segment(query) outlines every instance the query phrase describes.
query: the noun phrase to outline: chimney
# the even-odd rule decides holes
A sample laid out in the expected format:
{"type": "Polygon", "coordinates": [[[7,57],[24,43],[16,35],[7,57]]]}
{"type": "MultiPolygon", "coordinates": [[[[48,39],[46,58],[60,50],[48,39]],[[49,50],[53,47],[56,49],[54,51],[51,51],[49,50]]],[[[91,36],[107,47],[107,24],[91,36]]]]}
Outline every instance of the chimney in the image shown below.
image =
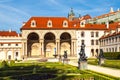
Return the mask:
{"type": "Polygon", "coordinates": [[[106,22],[106,27],[108,30],[109,26],[109,22],[106,22]]]}
{"type": "Polygon", "coordinates": [[[9,28],[9,32],[12,32],[11,28],[10,30],[9,28]]]}
{"type": "Polygon", "coordinates": [[[20,34],[18,34],[18,37],[20,37],[20,34]]]}

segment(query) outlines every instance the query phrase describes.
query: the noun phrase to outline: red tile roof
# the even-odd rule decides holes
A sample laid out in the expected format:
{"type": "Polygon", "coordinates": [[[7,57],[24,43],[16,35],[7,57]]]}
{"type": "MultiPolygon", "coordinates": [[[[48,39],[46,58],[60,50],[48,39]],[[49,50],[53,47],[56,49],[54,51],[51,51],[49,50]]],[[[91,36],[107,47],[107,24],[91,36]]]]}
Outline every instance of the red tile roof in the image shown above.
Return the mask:
{"type": "Polygon", "coordinates": [[[119,23],[120,22],[114,22],[113,24],[112,22],[109,26],[109,28],[110,30],[114,30],[118,27],[119,23]]]}
{"type": "Polygon", "coordinates": [[[99,24],[100,25],[96,24],[86,24],[84,28],[82,27],[80,27],[80,21],[77,20],[69,21],[68,18],[64,17],[31,17],[28,21],[27,23],[26,21],[26,24],[22,26],[21,30],[28,29],[85,29],[89,30],[87,29],[100,30],[106,30],[106,26],[102,24],[101,25],[99,24]],[[52,27],[48,28],[50,27],[47,27],[47,24],[48,20],[51,20],[52,22],[52,27]],[[36,27],[31,27],[31,21],[34,20],[36,21],[36,27]],[[63,27],[63,22],[64,20],[68,21],[68,27],[63,27]]]}
{"type": "MultiPolygon", "coordinates": [[[[116,22],[109,24],[109,26],[108,30],[104,31],[106,32],[110,32],[112,30],[117,30],[115,29],[120,28],[120,23],[119,22],[116,22]]],[[[118,35],[120,35],[120,32],[115,32],[111,34],[110,33],[106,35],[104,35],[99,39],[104,39],[110,37],[118,35]]]]}
{"type": "MultiPolygon", "coordinates": [[[[102,24],[85,24],[85,28],[84,26],[83,29],[94,30],[107,30],[106,25],[102,24]]],[[[82,27],[81,28],[82,30],[82,27]]]]}
{"type": "Polygon", "coordinates": [[[108,38],[114,36],[120,35],[120,32],[113,32],[115,33],[105,35],[104,37],[104,35],[99,39],[103,39],[108,38]]]}
{"type": "Polygon", "coordinates": [[[84,20],[91,19],[91,16],[87,14],[88,15],[84,15],[83,18],[84,20]]]}
{"type": "Polygon", "coordinates": [[[13,36],[17,37],[19,35],[15,32],[17,31],[0,31],[0,36],[13,36]]]}

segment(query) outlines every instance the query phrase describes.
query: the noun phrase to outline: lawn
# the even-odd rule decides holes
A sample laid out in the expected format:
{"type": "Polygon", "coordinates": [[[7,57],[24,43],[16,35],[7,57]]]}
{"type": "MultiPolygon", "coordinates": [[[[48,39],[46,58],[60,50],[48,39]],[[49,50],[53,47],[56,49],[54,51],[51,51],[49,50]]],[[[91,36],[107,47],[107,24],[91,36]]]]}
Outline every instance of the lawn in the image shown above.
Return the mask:
{"type": "MultiPolygon", "coordinates": [[[[40,63],[36,62],[32,63],[28,62],[27,64],[27,62],[23,63],[14,63],[14,61],[12,61],[11,64],[10,64],[6,67],[1,67],[0,69],[0,80],[119,80],[118,78],[112,77],[107,75],[95,73],[95,72],[87,70],[79,70],[77,67],[66,64],[63,64],[60,62],[53,63],[49,62],[38,62],[40,63]]],[[[1,66],[1,63],[0,65],[1,66]]]]}
{"type": "MultiPolygon", "coordinates": [[[[104,64],[101,65],[101,66],[113,68],[120,69],[120,60],[111,60],[105,59],[104,64]]],[[[98,65],[98,60],[93,58],[94,59],[88,59],[88,64],[97,65],[98,65]]]]}

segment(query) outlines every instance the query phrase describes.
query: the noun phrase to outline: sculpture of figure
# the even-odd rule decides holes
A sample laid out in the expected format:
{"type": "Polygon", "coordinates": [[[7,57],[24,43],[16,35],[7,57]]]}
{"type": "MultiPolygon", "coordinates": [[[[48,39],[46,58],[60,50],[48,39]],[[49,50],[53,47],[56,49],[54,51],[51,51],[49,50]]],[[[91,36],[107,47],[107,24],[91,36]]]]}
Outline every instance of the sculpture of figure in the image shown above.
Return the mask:
{"type": "Polygon", "coordinates": [[[99,59],[98,64],[100,65],[104,63],[104,58],[103,51],[104,50],[100,49],[100,52],[98,56],[98,61],[99,59]]]}
{"type": "Polygon", "coordinates": [[[98,57],[99,58],[104,58],[103,51],[104,50],[100,49],[100,53],[98,57]]]}
{"type": "Polygon", "coordinates": [[[67,51],[64,51],[64,58],[67,59],[67,51]]]}
{"type": "Polygon", "coordinates": [[[84,43],[82,43],[81,48],[81,50],[79,54],[80,56],[79,61],[86,61],[87,59],[86,55],[85,54],[85,47],[84,43]]]}

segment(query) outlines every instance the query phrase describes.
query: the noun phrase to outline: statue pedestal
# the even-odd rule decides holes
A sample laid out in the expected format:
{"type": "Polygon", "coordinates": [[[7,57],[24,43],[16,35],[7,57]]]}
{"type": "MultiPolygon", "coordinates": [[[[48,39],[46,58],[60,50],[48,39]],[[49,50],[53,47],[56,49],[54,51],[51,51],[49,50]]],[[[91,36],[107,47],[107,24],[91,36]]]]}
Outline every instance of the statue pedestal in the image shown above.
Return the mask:
{"type": "Polygon", "coordinates": [[[87,61],[80,61],[78,64],[78,68],[81,70],[86,70],[87,68],[87,61]]]}
{"type": "Polygon", "coordinates": [[[68,64],[70,60],[71,59],[63,59],[63,64],[68,64]]]}
{"type": "Polygon", "coordinates": [[[104,64],[104,58],[99,58],[99,62],[98,63],[99,65],[104,64]]]}

